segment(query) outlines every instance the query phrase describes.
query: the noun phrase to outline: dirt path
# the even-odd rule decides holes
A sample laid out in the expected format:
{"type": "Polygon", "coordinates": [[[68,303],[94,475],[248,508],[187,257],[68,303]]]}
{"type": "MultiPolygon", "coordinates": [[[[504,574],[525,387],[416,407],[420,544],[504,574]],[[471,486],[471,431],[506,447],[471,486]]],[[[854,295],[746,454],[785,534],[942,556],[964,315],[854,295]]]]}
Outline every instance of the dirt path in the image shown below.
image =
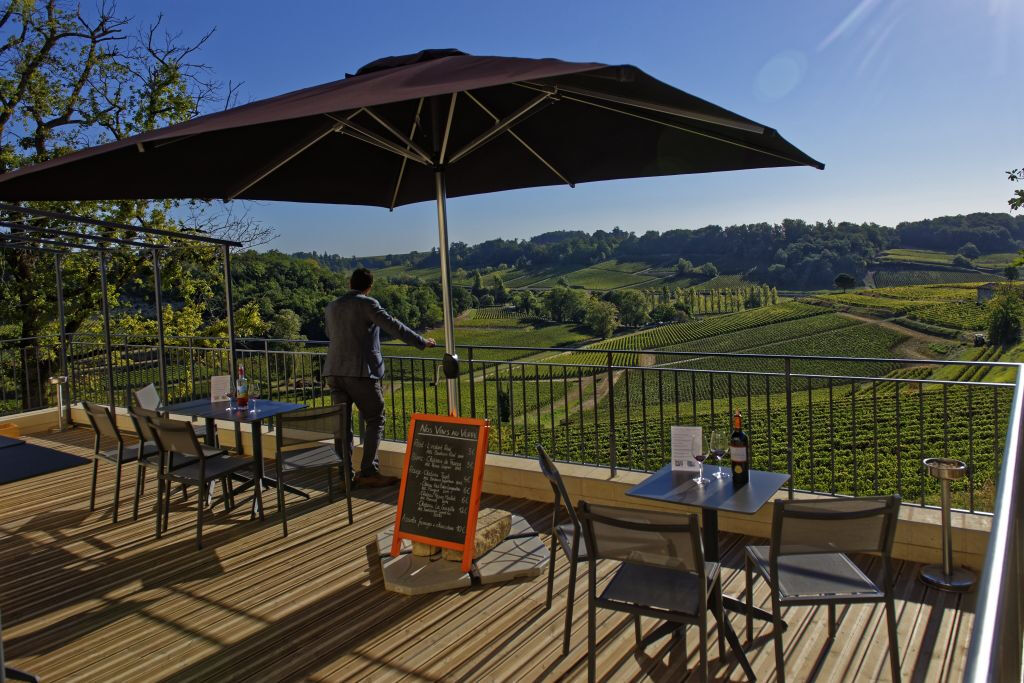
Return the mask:
{"type": "MultiPolygon", "coordinates": [[[[567,403],[570,414],[575,410],[581,401],[588,402],[593,409],[609,394],[609,381],[607,372],[601,374],[597,382],[596,396],[581,397],[580,392],[579,382],[572,383],[565,395],[554,403],[553,407],[556,417],[560,415],[564,416],[567,403]]],[[[652,353],[639,353],[638,358],[638,365],[645,367],[650,367],[656,365],[656,355],[652,353]]],[[[625,371],[617,370],[612,373],[612,381],[617,383],[625,371]]],[[[593,386],[593,380],[584,380],[583,385],[585,395],[587,388],[593,386]]],[[[552,410],[548,406],[543,406],[541,410],[552,410]]]]}
{"type": "Polygon", "coordinates": [[[957,341],[928,334],[903,326],[893,322],[849,313],[837,313],[842,316],[860,322],[871,324],[897,332],[909,338],[893,348],[899,357],[912,359],[929,360],[934,360],[935,358],[922,351],[921,347],[928,344],[937,343],[945,345],[957,344],[957,341]]]}

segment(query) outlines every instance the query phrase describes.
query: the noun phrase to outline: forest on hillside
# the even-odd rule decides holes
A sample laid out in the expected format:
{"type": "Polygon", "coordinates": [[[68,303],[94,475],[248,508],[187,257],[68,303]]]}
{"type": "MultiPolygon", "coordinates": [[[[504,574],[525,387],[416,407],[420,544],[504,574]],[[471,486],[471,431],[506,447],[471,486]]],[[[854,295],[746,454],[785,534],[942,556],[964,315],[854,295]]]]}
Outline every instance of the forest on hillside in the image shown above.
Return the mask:
{"type": "MultiPolygon", "coordinates": [[[[651,230],[640,235],[617,228],[589,233],[577,230],[552,231],[527,239],[493,239],[472,246],[458,241],[449,247],[453,268],[473,269],[505,267],[588,266],[613,258],[646,261],[653,265],[672,266],[682,257],[695,264],[712,262],[722,274],[745,273],[749,279],[788,289],[809,289],[830,287],[838,274],[845,272],[860,278],[884,250],[900,247],[955,252],[971,242],[981,253],[1014,252],[1024,247],[1024,217],[1001,213],[974,213],[901,223],[893,227],[873,223],[817,222],[789,219],[776,223],[743,224],[726,227],[711,225],[696,229],[651,230]]],[[[294,254],[301,258],[312,258],[334,271],[346,271],[359,265],[375,268],[402,265],[419,268],[435,267],[440,263],[436,249],[431,252],[347,258],[333,254],[302,252],[294,254]]]]}

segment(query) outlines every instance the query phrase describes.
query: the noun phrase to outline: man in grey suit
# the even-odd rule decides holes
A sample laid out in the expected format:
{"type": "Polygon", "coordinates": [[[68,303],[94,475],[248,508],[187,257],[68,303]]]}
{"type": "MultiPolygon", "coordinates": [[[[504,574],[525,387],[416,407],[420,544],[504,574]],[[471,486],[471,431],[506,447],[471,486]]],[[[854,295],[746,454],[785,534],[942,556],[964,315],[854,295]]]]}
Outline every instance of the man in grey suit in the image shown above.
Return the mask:
{"type": "Polygon", "coordinates": [[[354,402],[366,423],[362,460],[356,481],[360,486],[375,487],[388,486],[398,482],[397,478],[384,476],[379,473],[378,446],[383,437],[385,422],[385,404],[380,381],[386,371],[380,349],[380,330],[408,344],[421,349],[436,346],[435,340],[423,337],[386,312],[377,300],[368,295],[373,283],[372,271],[359,267],[353,272],[350,281],[351,290],[328,304],[324,315],[329,345],[322,372],[330,388],[334,403],[344,402],[348,405],[349,421],[348,443],[352,444],[351,407],[354,402]]]}

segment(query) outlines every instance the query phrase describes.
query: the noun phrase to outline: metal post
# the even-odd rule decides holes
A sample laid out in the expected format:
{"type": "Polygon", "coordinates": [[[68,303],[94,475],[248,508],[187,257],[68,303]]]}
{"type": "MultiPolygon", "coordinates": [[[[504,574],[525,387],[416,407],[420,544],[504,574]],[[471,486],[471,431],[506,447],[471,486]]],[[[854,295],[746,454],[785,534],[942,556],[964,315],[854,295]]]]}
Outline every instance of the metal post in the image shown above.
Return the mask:
{"type": "Polygon", "coordinates": [[[788,486],[788,497],[792,501],[794,490],[793,441],[792,389],[791,362],[791,357],[784,358],[785,368],[786,421],[787,431],[787,471],[789,475],[788,486]]]}
{"type": "MultiPolygon", "coordinates": [[[[437,207],[439,238],[439,247],[443,312],[444,316],[445,350],[448,354],[455,355],[454,325],[454,318],[452,305],[447,220],[446,215],[446,189],[444,171],[440,168],[435,171],[435,185],[437,200],[437,207]]],[[[448,404],[449,412],[454,415],[458,415],[459,409],[459,383],[458,378],[448,378],[447,382],[448,404]]]]}
{"type": "Polygon", "coordinates": [[[110,316],[107,286],[107,254],[106,250],[99,251],[100,260],[101,294],[103,321],[104,345],[107,365],[108,399],[109,406],[112,412],[115,404],[114,397],[114,379],[112,363],[112,356],[110,330],[110,316]]]}
{"type": "Polygon", "coordinates": [[[164,325],[162,307],[162,281],[161,276],[160,249],[152,249],[154,276],[154,287],[157,329],[158,365],[162,400],[165,406],[169,403],[168,398],[165,354],[164,325]]]}
{"type": "MultiPolygon", "coordinates": [[[[613,353],[609,351],[607,354],[607,370],[608,392],[609,418],[609,463],[611,476],[615,478],[617,471],[617,452],[615,414],[614,380],[613,363],[613,353]]],[[[595,392],[595,415],[597,411],[597,397],[595,392]]]]}
{"type": "MultiPolygon", "coordinates": [[[[55,270],[58,322],[60,375],[67,378],[68,374],[67,359],[67,346],[62,269],[62,254],[58,253],[55,257],[55,270]]],[[[69,392],[66,409],[63,400],[62,386],[58,384],[58,413],[67,410],[66,415],[62,418],[61,429],[63,428],[63,423],[71,424],[71,396],[69,392]]]]}
{"type": "Polygon", "coordinates": [[[225,285],[225,297],[228,333],[229,353],[229,366],[232,384],[235,380],[236,374],[236,367],[235,352],[236,354],[233,308],[231,271],[230,260],[230,248],[227,244],[222,246],[224,279],[225,285]]]}

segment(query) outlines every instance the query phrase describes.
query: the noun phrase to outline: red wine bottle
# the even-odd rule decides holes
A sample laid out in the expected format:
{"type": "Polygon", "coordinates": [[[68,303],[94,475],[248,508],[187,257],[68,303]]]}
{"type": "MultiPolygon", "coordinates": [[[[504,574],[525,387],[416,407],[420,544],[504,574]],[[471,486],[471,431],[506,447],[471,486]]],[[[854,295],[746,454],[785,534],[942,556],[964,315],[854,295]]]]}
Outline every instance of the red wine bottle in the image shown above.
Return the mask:
{"type": "Polygon", "coordinates": [[[750,456],[749,439],[742,429],[742,415],[737,411],[733,417],[733,430],[730,437],[730,457],[732,469],[732,482],[735,490],[748,484],[749,476],[749,468],[750,456]]]}

